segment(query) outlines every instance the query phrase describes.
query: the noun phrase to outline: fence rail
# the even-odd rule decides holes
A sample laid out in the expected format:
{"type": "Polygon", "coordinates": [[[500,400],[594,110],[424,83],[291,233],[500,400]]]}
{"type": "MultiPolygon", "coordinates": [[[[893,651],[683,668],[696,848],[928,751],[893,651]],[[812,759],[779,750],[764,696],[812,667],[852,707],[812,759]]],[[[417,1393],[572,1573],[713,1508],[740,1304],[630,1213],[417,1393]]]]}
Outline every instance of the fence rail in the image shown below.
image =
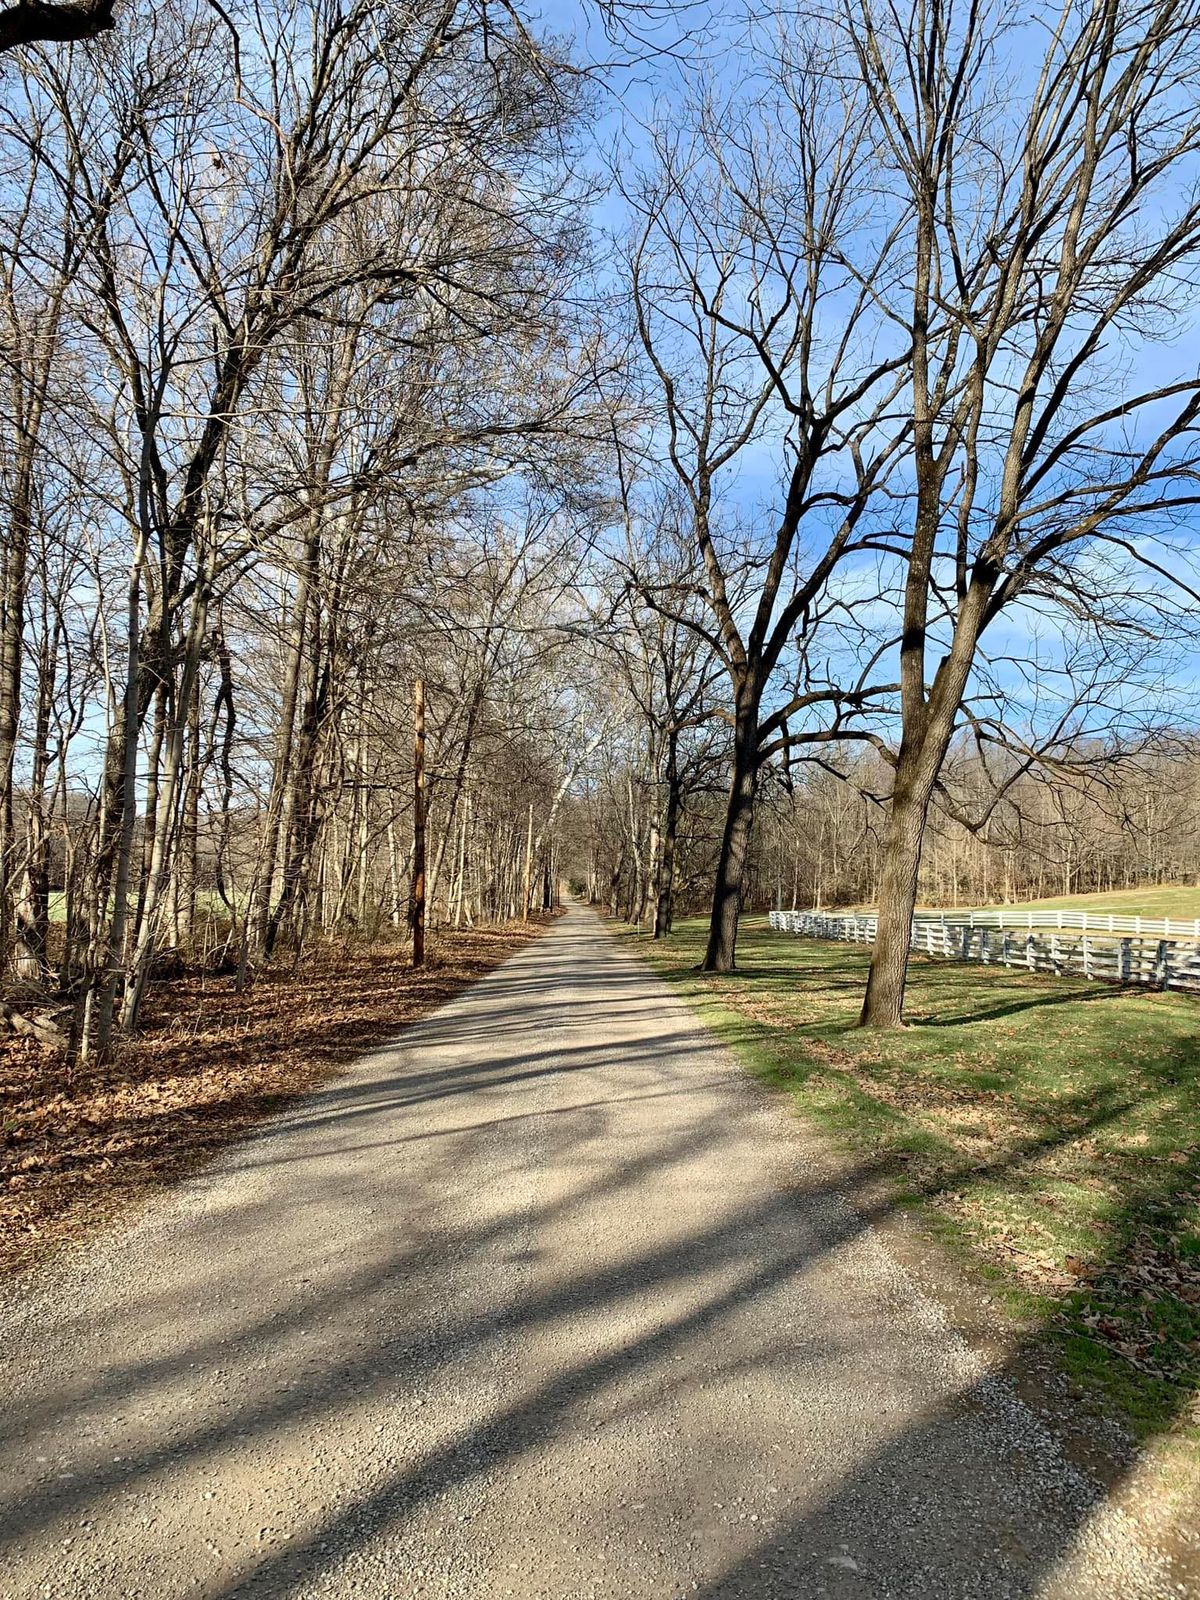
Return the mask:
{"type": "MultiPolygon", "coordinates": [[[[1089,930],[1061,930],[1053,926],[1047,931],[917,916],[913,924],[913,949],[931,956],[1000,965],[1031,971],[1084,977],[1089,980],[1142,985],[1200,994],[1200,937],[1183,940],[1134,933],[1106,937],[1089,930]]],[[[876,915],[840,915],[772,910],[769,924],[777,931],[826,940],[873,944],[877,925],[876,915]]]]}

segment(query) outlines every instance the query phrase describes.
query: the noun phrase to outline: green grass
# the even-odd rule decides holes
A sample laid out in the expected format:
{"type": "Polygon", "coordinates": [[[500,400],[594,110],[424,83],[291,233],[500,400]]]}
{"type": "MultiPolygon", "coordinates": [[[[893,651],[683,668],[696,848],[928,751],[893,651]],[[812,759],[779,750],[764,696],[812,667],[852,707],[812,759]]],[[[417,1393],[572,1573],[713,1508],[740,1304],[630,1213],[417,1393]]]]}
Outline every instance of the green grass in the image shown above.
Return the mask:
{"type": "Polygon", "coordinates": [[[1067,909],[1132,916],[1190,919],[1200,918],[1200,888],[1176,885],[1091,893],[1022,902],[1020,906],[1003,906],[986,908],[1017,912],[1024,909],[1045,910],[1067,909]]]}
{"type": "Polygon", "coordinates": [[[1161,995],[997,969],[917,960],[911,973],[907,1028],[892,1035],[855,1028],[870,951],[775,934],[757,917],[744,920],[735,975],[702,976],[694,970],[702,949],[702,924],[686,922],[662,945],[632,932],[628,935],[761,1077],[787,1090],[801,1112],[838,1137],[867,1170],[889,1174],[897,1204],[912,1207],[947,1243],[965,1253],[1024,1321],[1045,1331],[1073,1376],[1101,1393],[1142,1435],[1172,1428],[1194,1446],[1200,1438],[1200,1001],[1176,994],[1161,995]]]}
{"type": "MultiPolygon", "coordinates": [[[[1096,913],[1159,918],[1200,919],[1200,886],[1166,885],[1034,899],[1006,905],[995,903],[974,906],[964,901],[957,909],[947,906],[920,906],[921,910],[952,916],[958,911],[980,909],[1007,913],[1017,922],[1026,910],[1047,910],[1070,909],[1096,913]]],[[[865,905],[853,909],[874,909],[865,905]]],[[[840,908],[831,908],[833,915],[840,908]]]]}
{"type": "MultiPolygon", "coordinates": [[[[228,918],[227,909],[217,893],[211,890],[199,890],[196,897],[197,909],[201,915],[207,914],[222,918],[228,918]]],[[[52,923],[66,923],[66,894],[62,891],[52,891],[49,898],[49,916],[52,923]]]]}

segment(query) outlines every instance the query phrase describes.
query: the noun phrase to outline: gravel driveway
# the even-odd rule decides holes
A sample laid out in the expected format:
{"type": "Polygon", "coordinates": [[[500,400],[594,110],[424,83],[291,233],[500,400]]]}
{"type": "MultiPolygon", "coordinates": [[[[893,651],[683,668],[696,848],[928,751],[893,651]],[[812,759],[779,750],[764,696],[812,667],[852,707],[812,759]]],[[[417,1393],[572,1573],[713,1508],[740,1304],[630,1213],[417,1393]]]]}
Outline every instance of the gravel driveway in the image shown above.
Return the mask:
{"type": "Polygon", "coordinates": [[[949,1330],[885,1246],[828,1184],[791,1115],[752,1085],[672,994],[580,907],[465,994],[149,1207],[137,1223],[65,1259],[1,1319],[5,1367],[0,1393],[0,1594],[68,1600],[256,1596],[585,1600],[775,1600],[1009,1600],[1159,1600],[1170,1591],[1132,1529],[1064,1459],[1039,1423],[949,1330]]]}

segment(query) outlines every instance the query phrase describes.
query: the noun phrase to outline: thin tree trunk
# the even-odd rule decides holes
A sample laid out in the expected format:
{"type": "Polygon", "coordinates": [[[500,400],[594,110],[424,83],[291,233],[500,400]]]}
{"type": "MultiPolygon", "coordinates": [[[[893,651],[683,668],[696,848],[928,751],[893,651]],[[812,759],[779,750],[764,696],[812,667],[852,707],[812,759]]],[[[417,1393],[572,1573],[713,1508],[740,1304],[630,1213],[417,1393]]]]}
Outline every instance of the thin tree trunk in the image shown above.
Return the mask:
{"type": "Polygon", "coordinates": [[[394,818],[388,821],[387,833],[389,868],[389,883],[391,903],[391,920],[393,928],[399,930],[402,918],[401,909],[399,859],[399,847],[394,818]]]}
{"type": "Polygon", "coordinates": [[[471,809],[471,797],[469,792],[465,795],[459,842],[457,878],[454,917],[454,926],[457,930],[461,926],[463,918],[467,859],[467,840],[471,809]]]}
{"type": "Polygon", "coordinates": [[[415,969],[423,966],[425,958],[426,873],[425,716],[425,688],[423,679],[417,679],[414,688],[414,759],[413,782],[414,818],[412,887],[410,918],[412,937],[412,964],[415,969]]]}
{"type": "Polygon", "coordinates": [[[189,951],[194,941],[197,894],[200,790],[202,779],[202,760],[200,714],[200,673],[195,673],[187,710],[187,772],[180,837],[175,854],[175,898],[174,937],[177,946],[189,951]]]}
{"type": "Polygon", "coordinates": [[[239,978],[243,982],[249,956],[262,952],[267,944],[273,886],[280,849],[283,817],[291,772],[297,709],[306,656],[305,644],[319,558],[321,526],[319,515],[314,512],[310,521],[293,603],[288,656],[266,816],[264,820],[262,852],[250,893],[239,978]]]}
{"type": "Polygon", "coordinates": [[[157,800],[148,869],[140,907],[141,919],[135,933],[134,951],[128,969],[121,1019],[122,1030],[128,1034],[136,1027],[137,1017],[154,954],[158,910],[166,891],[180,811],[180,791],[185,752],[185,735],[207,627],[208,587],[202,578],[195,591],[183,656],[182,678],[175,701],[175,711],[164,739],[155,742],[165,745],[166,754],[157,800]]]}
{"type": "MultiPolygon", "coordinates": [[[[140,722],[140,613],[142,578],[148,549],[148,538],[144,522],[139,530],[129,577],[126,601],[127,659],[120,720],[110,745],[111,779],[107,784],[110,803],[117,818],[109,817],[109,827],[118,829],[111,920],[106,936],[101,934],[100,988],[95,1003],[95,1053],[103,1060],[111,1041],[113,1014],[128,921],[128,903],[135,832],[138,741],[140,722]]],[[[93,1009],[90,983],[85,1008],[83,1047],[86,1052],[93,1009]]]]}
{"type": "MultiPolygon", "coordinates": [[[[47,785],[50,767],[50,723],[55,690],[61,622],[50,623],[47,601],[43,593],[42,614],[42,648],[39,659],[33,734],[33,755],[26,815],[26,848],[23,887],[16,909],[15,965],[19,974],[34,981],[43,981],[49,974],[50,824],[47,815],[47,785]]],[[[51,792],[50,811],[55,803],[51,792]]]]}
{"type": "Polygon", "coordinates": [[[534,802],[530,802],[528,810],[528,819],[525,849],[524,876],[523,920],[528,921],[531,907],[534,827],[534,802]]]}
{"type": "Polygon", "coordinates": [[[672,731],[669,735],[665,777],[667,792],[658,882],[658,893],[655,911],[653,937],[659,939],[670,933],[673,914],[676,842],[681,802],[681,790],[677,767],[677,735],[672,731]]]}

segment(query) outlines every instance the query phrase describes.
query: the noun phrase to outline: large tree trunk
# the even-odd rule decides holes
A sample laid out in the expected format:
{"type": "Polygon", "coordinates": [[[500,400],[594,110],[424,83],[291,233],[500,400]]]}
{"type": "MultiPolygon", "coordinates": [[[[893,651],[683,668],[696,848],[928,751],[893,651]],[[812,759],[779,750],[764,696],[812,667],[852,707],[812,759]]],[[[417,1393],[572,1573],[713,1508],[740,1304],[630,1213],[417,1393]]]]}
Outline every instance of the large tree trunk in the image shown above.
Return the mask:
{"type": "MultiPolygon", "coordinates": [[[[915,693],[904,711],[906,729],[898,756],[879,884],[877,933],[859,1025],[893,1029],[901,1026],[921,849],[931,797],[948,750],[976,648],[989,588],[975,583],[962,609],[951,647],[939,667],[927,702],[915,704],[915,693]]],[[[913,626],[913,639],[920,638],[920,650],[910,644],[917,665],[902,662],[902,678],[907,672],[910,682],[923,672],[923,637],[913,626]]]]}
{"type": "Polygon", "coordinates": [[[708,939],[701,970],[708,972],[726,972],[735,970],[736,943],[745,871],[753,826],[758,760],[758,696],[739,690],[736,714],[732,777],[715,881],[708,939]]]}
{"type": "Polygon", "coordinates": [[[923,835],[932,784],[912,786],[898,769],[896,787],[891,804],[879,886],[877,931],[860,1022],[861,1026],[891,1028],[901,1026],[923,835]]]}

